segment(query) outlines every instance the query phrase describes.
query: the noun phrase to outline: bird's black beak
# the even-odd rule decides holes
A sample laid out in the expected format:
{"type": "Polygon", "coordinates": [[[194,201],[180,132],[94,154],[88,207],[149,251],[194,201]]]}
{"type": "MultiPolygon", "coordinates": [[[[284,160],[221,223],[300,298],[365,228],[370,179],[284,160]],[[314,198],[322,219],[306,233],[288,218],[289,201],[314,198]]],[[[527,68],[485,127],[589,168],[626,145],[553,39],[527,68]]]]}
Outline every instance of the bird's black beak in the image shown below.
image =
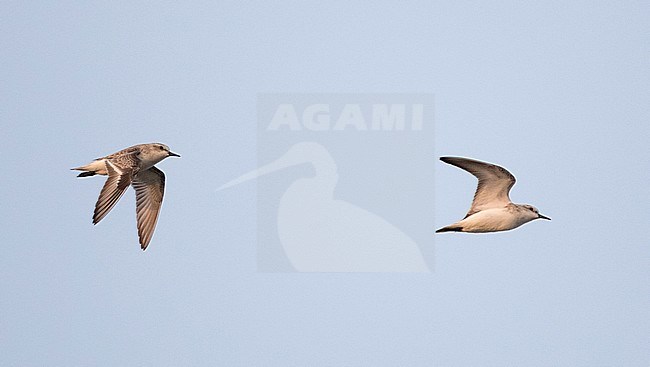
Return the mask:
{"type": "Polygon", "coordinates": [[[181,157],[179,154],[169,151],[168,153],[168,157],[169,156],[181,157]]]}
{"type": "Polygon", "coordinates": [[[538,214],[538,218],[543,219],[550,220],[552,219],[548,217],[541,214],[538,214]]]}

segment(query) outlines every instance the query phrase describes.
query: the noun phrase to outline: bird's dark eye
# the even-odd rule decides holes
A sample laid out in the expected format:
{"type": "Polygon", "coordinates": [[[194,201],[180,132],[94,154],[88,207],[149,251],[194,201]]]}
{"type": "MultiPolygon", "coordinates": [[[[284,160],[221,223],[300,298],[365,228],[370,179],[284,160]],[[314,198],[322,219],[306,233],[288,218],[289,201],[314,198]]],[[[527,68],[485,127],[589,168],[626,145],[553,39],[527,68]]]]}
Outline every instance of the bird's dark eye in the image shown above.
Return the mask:
{"type": "Polygon", "coordinates": [[[159,146],[160,150],[164,150],[164,147],[163,146],[159,146]]]}

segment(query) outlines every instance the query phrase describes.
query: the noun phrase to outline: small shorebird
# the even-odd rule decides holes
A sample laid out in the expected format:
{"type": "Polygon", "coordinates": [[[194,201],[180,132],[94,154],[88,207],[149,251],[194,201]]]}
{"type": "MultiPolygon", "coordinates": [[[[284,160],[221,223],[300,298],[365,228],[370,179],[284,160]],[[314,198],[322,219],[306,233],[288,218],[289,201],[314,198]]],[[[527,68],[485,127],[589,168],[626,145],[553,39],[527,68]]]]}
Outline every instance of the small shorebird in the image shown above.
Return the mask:
{"type": "Polygon", "coordinates": [[[95,207],[92,224],[96,224],[106,216],[125,192],[128,186],[132,185],[136,192],[136,209],[139,240],[142,250],[146,249],[153,235],[164,194],[165,176],[161,170],[157,169],[154,165],[166,158],[171,156],[180,157],[177,153],[172,153],[167,145],[156,143],[135,145],[104,157],[96,159],[87,165],[71,169],[82,171],[77,177],[87,177],[97,175],[109,175],[101,191],[95,207]]]}
{"type": "Polygon", "coordinates": [[[514,176],[505,169],[499,166],[471,159],[458,157],[440,157],[442,161],[467,171],[478,178],[478,186],[471,207],[463,220],[457,222],[439,229],[435,233],[451,231],[478,233],[504,231],[513,229],[538,218],[550,220],[550,218],[540,214],[537,208],[527,204],[513,204],[509,197],[509,192],[516,181],[514,176]]]}

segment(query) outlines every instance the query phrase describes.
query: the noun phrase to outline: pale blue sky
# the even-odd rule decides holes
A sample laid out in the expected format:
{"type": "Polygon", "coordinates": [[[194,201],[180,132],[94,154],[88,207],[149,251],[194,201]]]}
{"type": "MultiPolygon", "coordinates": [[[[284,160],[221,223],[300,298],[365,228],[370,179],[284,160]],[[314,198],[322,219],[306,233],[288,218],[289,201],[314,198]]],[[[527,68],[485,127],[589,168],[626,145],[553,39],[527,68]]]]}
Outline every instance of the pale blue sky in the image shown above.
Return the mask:
{"type": "Polygon", "coordinates": [[[345,2],[196,2],[183,5],[121,2],[0,2],[0,145],[4,175],[0,187],[3,254],[0,263],[0,364],[9,366],[138,365],[344,366],[648,366],[650,362],[650,268],[649,201],[650,4],[640,1],[610,2],[431,2],[352,4],[345,2]],[[534,204],[554,221],[530,223],[515,231],[493,235],[436,235],[434,274],[272,274],[256,272],[256,185],[245,185],[227,192],[214,192],[217,186],[257,166],[256,139],[256,97],[265,92],[351,93],[434,93],[436,102],[435,141],[431,141],[431,170],[435,169],[436,204],[429,215],[431,232],[464,216],[476,181],[471,176],[434,159],[441,155],[463,155],[502,164],[519,178],[511,196],[514,201],[534,204]],[[135,143],[162,141],[183,156],[158,165],[168,176],[164,209],[149,249],[143,254],[137,246],[133,192],[129,192],[100,226],[89,221],[102,179],[77,180],[69,168],[135,143]]]}

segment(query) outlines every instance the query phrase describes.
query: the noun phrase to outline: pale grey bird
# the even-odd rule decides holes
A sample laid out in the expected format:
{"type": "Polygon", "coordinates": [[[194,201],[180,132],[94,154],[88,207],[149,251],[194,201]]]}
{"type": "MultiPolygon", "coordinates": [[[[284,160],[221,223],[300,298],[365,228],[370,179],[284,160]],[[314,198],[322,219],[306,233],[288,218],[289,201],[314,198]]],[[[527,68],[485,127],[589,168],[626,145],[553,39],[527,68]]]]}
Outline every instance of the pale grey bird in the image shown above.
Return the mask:
{"type": "Polygon", "coordinates": [[[109,175],[101,191],[95,207],[92,224],[96,224],[104,218],[125,192],[129,185],[132,185],[136,193],[136,209],[139,240],[142,250],[146,249],[153,235],[163,199],[165,182],[165,174],[153,165],[170,156],[181,157],[178,154],[171,152],[168,146],[160,143],[152,143],[135,145],[104,157],[96,159],[87,165],[71,169],[82,171],[77,177],[87,177],[97,175],[109,175]]]}
{"type": "Polygon", "coordinates": [[[516,181],[514,176],[504,168],[496,165],[466,158],[456,157],[440,157],[442,161],[467,171],[478,178],[478,186],[471,207],[463,220],[457,222],[439,229],[435,233],[451,231],[479,233],[511,230],[535,219],[545,219],[550,220],[550,218],[540,214],[537,208],[527,204],[513,204],[509,197],[509,192],[516,181]]]}

